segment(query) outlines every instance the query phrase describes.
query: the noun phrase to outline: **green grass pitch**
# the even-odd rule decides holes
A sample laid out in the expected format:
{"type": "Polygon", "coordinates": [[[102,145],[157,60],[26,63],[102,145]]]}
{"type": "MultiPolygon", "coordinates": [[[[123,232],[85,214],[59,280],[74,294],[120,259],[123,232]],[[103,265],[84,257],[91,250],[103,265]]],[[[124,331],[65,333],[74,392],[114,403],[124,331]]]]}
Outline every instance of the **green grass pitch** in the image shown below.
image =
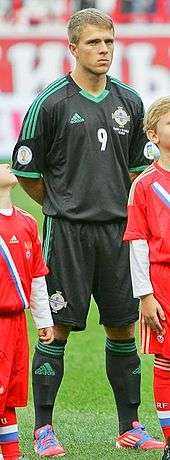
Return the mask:
{"type": "MultiPolygon", "coordinates": [[[[95,460],[99,459],[114,460],[158,460],[162,457],[160,451],[149,452],[138,450],[122,450],[114,449],[114,441],[117,434],[117,418],[112,393],[105,375],[105,338],[103,328],[98,325],[98,315],[96,305],[92,302],[86,331],[79,333],[72,333],[66,348],[65,357],[65,374],[54,412],[54,427],[66,450],[66,460],[95,460]]],[[[154,407],[152,393],[152,356],[144,356],[142,360],[142,402],[140,410],[140,419],[146,426],[149,432],[161,440],[162,436],[154,407]]],[[[30,385],[30,395],[28,408],[18,410],[20,432],[23,451],[30,460],[37,458],[33,451],[32,440],[33,436],[34,414],[31,389],[30,385]]],[[[13,200],[15,204],[33,214],[39,223],[40,233],[42,233],[42,223],[43,219],[39,205],[35,203],[17,186],[13,191],[13,200]]],[[[36,341],[36,332],[28,311],[28,317],[31,355],[36,341]]],[[[30,368],[31,366],[31,356],[30,357],[30,368]]]]}

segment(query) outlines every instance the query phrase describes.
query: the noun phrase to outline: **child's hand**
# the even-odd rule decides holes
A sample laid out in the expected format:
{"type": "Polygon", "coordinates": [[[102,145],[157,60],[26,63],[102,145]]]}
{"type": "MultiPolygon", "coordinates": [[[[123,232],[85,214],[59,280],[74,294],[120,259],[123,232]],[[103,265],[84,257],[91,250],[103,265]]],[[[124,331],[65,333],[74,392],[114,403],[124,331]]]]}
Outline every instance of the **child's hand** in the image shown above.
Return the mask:
{"type": "Polygon", "coordinates": [[[158,333],[164,334],[166,332],[165,331],[160,321],[160,320],[165,321],[166,317],[164,312],[161,306],[154,296],[153,294],[148,294],[148,295],[141,297],[141,311],[145,322],[150,328],[158,333]]]}
{"type": "Polygon", "coordinates": [[[42,328],[38,330],[38,335],[41,341],[45,343],[46,344],[50,344],[54,339],[54,331],[53,327],[45,327],[47,328],[42,328]]]}

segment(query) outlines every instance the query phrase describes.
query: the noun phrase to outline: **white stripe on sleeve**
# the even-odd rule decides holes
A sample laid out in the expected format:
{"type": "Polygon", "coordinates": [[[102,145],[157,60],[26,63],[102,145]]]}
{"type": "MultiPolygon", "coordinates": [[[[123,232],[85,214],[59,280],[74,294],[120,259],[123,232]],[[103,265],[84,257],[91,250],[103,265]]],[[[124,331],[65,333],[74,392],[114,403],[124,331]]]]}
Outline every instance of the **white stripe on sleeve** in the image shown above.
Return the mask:
{"type": "Polygon", "coordinates": [[[150,279],[149,268],[149,249],[148,245],[147,240],[134,240],[130,242],[130,266],[132,282],[133,291],[133,295],[135,298],[152,293],[153,293],[153,289],[152,284],[150,279]]]}
{"type": "Polygon", "coordinates": [[[31,312],[37,329],[53,326],[53,321],[49,304],[48,292],[47,291],[46,281],[44,276],[40,276],[42,277],[33,278],[31,287],[30,306],[31,312]]]}

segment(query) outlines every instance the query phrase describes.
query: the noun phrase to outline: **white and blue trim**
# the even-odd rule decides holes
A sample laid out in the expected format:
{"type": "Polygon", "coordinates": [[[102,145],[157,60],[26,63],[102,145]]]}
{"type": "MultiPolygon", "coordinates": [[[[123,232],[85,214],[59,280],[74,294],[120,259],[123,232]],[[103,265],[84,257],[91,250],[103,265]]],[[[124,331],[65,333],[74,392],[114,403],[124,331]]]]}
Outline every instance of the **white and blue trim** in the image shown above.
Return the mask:
{"type": "Polygon", "coordinates": [[[152,184],[152,188],[160,199],[163,201],[166,206],[170,207],[170,193],[165,190],[164,187],[163,187],[157,182],[155,182],[152,184]]]}
{"type": "Polygon", "coordinates": [[[5,443],[18,441],[18,436],[19,438],[18,432],[18,428],[17,424],[13,424],[15,425],[9,425],[5,427],[0,426],[0,443],[5,443]]]}
{"type": "Polygon", "coordinates": [[[157,411],[157,413],[161,427],[170,427],[170,411],[157,411]]]}
{"type": "Polygon", "coordinates": [[[14,284],[16,290],[21,300],[24,309],[29,307],[28,301],[25,295],[20,278],[20,277],[15,264],[8,247],[2,237],[0,235],[0,254],[3,258],[12,277],[14,284]]]}

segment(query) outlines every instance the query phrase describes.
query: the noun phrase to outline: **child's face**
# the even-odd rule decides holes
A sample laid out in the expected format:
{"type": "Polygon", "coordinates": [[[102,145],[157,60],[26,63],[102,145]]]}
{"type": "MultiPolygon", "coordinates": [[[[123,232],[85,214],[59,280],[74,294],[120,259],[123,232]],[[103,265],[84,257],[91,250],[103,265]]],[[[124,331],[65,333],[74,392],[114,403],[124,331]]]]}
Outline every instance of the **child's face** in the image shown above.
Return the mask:
{"type": "Polygon", "coordinates": [[[11,168],[9,164],[0,164],[0,187],[1,189],[8,186],[13,187],[18,183],[16,176],[11,172],[11,168]]]}
{"type": "Polygon", "coordinates": [[[164,149],[170,153],[170,112],[166,112],[168,113],[162,116],[161,117],[157,124],[156,132],[157,140],[158,140],[157,143],[159,147],[160,148],[164,149]]]}

